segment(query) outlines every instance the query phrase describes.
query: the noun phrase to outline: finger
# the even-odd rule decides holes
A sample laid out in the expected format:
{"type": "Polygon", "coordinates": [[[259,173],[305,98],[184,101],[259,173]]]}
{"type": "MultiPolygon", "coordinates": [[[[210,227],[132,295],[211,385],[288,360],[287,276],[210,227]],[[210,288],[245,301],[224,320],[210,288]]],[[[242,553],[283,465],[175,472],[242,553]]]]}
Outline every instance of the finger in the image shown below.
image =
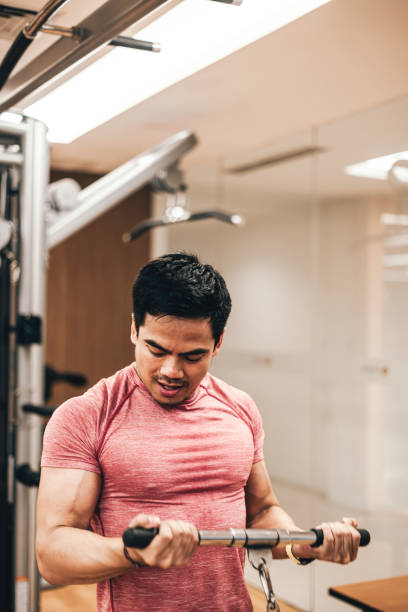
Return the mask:
{"type": "Polygon", "coordinates": [[[342,519],[342,523],[348,524],[355,528],[359,527],[358,526],[358,523],[356,519],[353,517],[343,517],[342,519]]]}
{"type": "Polygon", "coordinates": [[[343,563],[348,563],[353,560],[354,550],[353,535],[352,537],[351,525],[349,524],[339,523],[342,525],[343,535],[343,544],[344,554],[343,563]]]}
{"type": "Polygon", "coordinates": [[[319,553],[319,559],[328,559],[333,557],[334,551],[334,536],[332,531],[328,523],[321,523],[318,528],[322,529],[323,533],[323,543],[320,547],[316,549],[319,553]]]}
{"type": "Polygon", "coordinates": [[[169,568],[171,566],[172,558],[171,550],[173,545],[173,533],[168,521],[163,521],[160,526],[159,533],[157,537],[152,541],[151,548],[151,563],[165,569],[169,568]]]}
{"type": "Polygon", "coordinates": [[[148,528],[159,527],[160,523],[160,518],[155,515],[140,513],[135,516],[129,523],[129,527],[141,527],[148,528]]]}
{"type": "Polygon", "coordinates": [[[172,533],[172,540],[171,545],[167,551],[171,561],[171,565],[178,565],[183,557],[183,553],[185,545],[185,537],[183,531],[183,525],[181,521],[169,520],[168,525],[172,533]]]}
{"type": "Polygon", "coordinates": [[[193,524],[189,523],[186,524],[186,528],[188,535],[188,542],[187,549],[188,559],[190,559],[197,547],[199,542],[198,532],[196,528],[193,524]]]}
{"type": "Polygon", "coordinates": [[[357,555],[358,545],[356,548],[357,539],[353,532],[358,533],[351,525],[350,523],[338,522],[335,523],[335,527],[339,543],[339,562],[345,564],[349,563],[355,559],[357,555]]]}
{"type": "Polygon", "coordinates": [[[171,525],[174,536],[174,541],[175,545],[173,551],[173,561],[174,565],[184,565],[188,562],[195,547],[195,541],[193,532],[190,525],[183,521],[172,521],[171,525]]]}
{"type": "Polygon", "coordinates": [[[343,541],[339,536],[339,532],[338,528],[335,523],[329,523],[329,526],[332,532],[333,536],[333,560],[337,562],[342,559],[343,551],[343,541]]]}
{"type": "Polygon", "coordinates": [[[355,527],[350,527],[352,537],[353,545],[353,550],[352,561],[354,561],[357,557],[360,544],[361,536],[357,529],[353,528],[355,527]]]}
{"type": "Polygon", "coordinates": [[[340,522],[335,522],[329,524],[333,534],[334,540],[334,556],[333,561],[342,563],[345,562],[346,553],[345,548],[343,527],[340,522]]]}

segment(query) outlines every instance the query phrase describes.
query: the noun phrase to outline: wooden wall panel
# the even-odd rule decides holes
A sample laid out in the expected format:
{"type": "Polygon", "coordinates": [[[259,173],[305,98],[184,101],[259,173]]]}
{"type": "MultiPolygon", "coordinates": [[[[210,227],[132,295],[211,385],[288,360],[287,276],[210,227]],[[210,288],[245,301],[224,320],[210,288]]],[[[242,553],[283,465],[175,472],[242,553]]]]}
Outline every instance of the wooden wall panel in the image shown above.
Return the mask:
{"type": "MultiPolygon", "coordinates": [[[[46,313],[46,363],[61,371],[77,371],[87,376],[89,385],[78,389],[60,382],[55,385],[50,404],[57,405],[69,397],[79,394],[102,378],[110,375],[133,360],[133,346],[130,341],[130,320],[132,308],[131,287],[139,268],[147,262],[149,257],[149,234],[143,236],[131,244],[125,245],[121,239],[122,233],[150,215],[150,197],[148,189],[142,189],[60,244],[50,250],[46,313]]],[[[98,176],[75,173],[66,173],[53,171],[51,175],[51,182],[67,176],[75,179],[84,187],[95,180],[98,176]]]]}

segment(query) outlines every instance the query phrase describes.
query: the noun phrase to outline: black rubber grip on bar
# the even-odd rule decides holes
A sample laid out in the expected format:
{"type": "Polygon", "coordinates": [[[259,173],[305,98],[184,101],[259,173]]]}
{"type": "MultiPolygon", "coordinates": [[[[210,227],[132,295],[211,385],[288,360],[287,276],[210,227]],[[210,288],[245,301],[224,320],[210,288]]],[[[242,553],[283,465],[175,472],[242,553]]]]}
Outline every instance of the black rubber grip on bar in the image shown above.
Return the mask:
{"type": "Polygon", "coordinates": [[[146,529],[141,527],[135,527],[133,528],[127,528],[123,533],[122,538],[125,546],[133,548],[143,549],[148,546],[160,530],[157,528],[146,529]]]}
{"type": "MultiPolygon", "coordinates": [[[[366,546],[369,544],[371,537],[369,532],[365,529],[357,529],[361,537],[359,547],[366,546]]],[[[317,538],[315,543],[310,546],[312,547],[317,547],[322,546],[324,537],[323,534],[323,530],[321,529],[312,528],[311,530],[316,534],[317,538]]]]}

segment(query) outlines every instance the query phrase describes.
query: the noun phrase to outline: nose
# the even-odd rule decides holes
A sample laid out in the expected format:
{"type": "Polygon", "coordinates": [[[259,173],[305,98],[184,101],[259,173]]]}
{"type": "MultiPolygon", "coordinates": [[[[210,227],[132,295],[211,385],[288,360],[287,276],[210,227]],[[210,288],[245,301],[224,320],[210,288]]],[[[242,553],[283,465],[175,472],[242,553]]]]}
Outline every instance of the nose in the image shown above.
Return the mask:
{"type": "Polygon", "coordinates": [[[183,379],[184,373],[178,358],[170,355],[168,355],[163,361],[161,365],[160,372],[161,376],[167,379],[183,379]]]}

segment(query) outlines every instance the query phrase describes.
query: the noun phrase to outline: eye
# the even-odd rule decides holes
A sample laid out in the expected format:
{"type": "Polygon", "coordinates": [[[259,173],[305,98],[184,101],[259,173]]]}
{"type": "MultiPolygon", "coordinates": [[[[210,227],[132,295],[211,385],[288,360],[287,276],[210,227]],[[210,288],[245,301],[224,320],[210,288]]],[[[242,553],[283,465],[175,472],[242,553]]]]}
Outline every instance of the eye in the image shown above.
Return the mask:
{"type": "Polygon", "coordinates": [[[150,351],[152,355],[159,357],[164,356],[165,353],[158,351],[158,352],[153,350],[149,346],[149,351],[150,351]]]}
{"type": "Polygon", "coordinates": [[[201,360],[203,356],[201,355],[197,356],[185,356],[185,359],[189,362],[193,362],[191,363],[197,362],[201,360]]]}

